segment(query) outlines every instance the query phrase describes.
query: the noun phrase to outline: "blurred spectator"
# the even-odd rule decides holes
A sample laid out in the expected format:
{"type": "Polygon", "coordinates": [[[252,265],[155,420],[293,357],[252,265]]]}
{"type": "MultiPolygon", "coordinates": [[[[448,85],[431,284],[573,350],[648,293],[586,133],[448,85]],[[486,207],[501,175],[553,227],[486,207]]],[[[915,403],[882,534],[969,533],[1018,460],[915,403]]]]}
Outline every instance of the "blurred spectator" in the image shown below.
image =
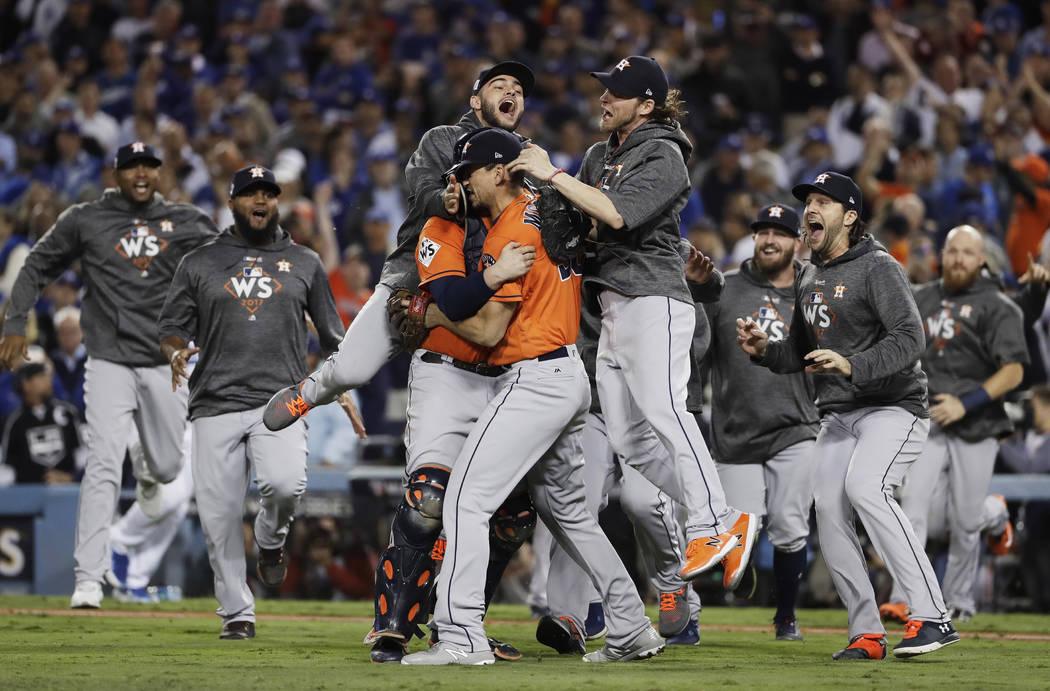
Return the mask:
{"type": "Polygon", "coordinates": [[[702,39],[701,44],[703,58],[697,70],[683,79],[681,85],[683,99],[689,106],[689,113],[686,120],[688,127],[697,137],[695,155],[706,158],[715,150],[716,145],[722,138],[739,130],[743,113],[752,110],[749,95],[745,87],[748,77],[736,67],[729,64],[730,50],[726,38],[720,34],[709,34],[702,39]]]}
{"type": "Polygon", "coordinates": [[[344,324],[344,328],[348,328],[372,293],[371,271],[364,259],[362,247],[357,244],[348,246],[343,252],[341,264],[328,275],[336,305],[344,324]]]}
{"type": "Polygon", "coordinates": [[[54,398],[51,366],[46,361],[25,363],[16,371],[14,389],[22,401],[22,406],[9,415],[5,423],[2,442],[3,462],[13,473],[12,482],[19,483],[67,484],[73,482],[78,470],[76,453],[80,445],[78,429],[79,411],[71,404],[54,398]]]}
{"type": "Polygon", "coordinates": [[[717,221],[722,221],[727,196],[745,187],[745,173],[741,163],[742,141],[738,135],[732,133],[719,142],[711,167],[703,176],[699,189],[705,212],[717,221]]]}
{"type": "Polygon", "coordinates": [[[81,193],[87,187],[90,197],[97,183],[102,163],[83,150],[80,128],[74,121],[67,121],[58,128],[55,140],[58,157],[52,172],[50,183],[58,192],[75,201],[80,199],[81,193]]]}
{"type": "Polygon", "coordinates": [[[848,93],[835,100],[829,111],[827,130],[837,171],[847,171],[860,163],[865,151],[863,136],[865,122],[878,115],[888,122],[891,116],[890,106],[875,90],[876,83],[873,74],[860,63],[853,63],[847,70],[848,93]]]}
{"type": "Polygon", "coordinates": [[[809,109],[815,105],[829,106],[835,97],[830,74],[830,64],[821,42],[819,26],[814,17],[807,15],[798,15],[790,29],[790,46],[779,61],[781,85],[781,104],[784,115],[785,133],[789,135],[796,133],[804,127],[809,109]]]}
{"type": "Polygon", "coordinates": [[[97,144],[101,153],[108,157],[114,154],[118,145],[118,140],[120,132],[119,124],[115,118],[100,109],[101,103],[101,93],[97,81],[91,77],[81,81],[77,88],[78,103],[74,118],[84,136],[92,138],[97,144]]]}
{"type": "Polygon", "coordinates": [[[1045,159],[1035,154],[1028,154],[1008,162],[1000,161],[998,168],[1014,194],[1013,206],[1005,240],[1005,246],[1014,275],[1020,276],[1027,268],[1029,257],[1039,255],[1041,239],[1050,225],[1050,167],[1045,159]]]}
{"type": "Polygon", "coordinates": [[[297,540],[293,548],[286,579],[280,590],[282,596],[319,600],[345,599],[358,600],[367,599],[373,594],[375,556],[370,557],[359,545],[352,552],[353,558],[346,559],[336,554],[337,544],[334,526],[331,521],[318,521],[301,542],[297,540]]]}
{"type": "Polygon", "coordinates": [[[803,133],[798,155],[793,167],[789,182],[789,186],[811,182],[818,175],[833,168],[832,153],[826,129],[820,126],[815,125],[807,128],[803,133]]]}
{"type": "Polygon", "coordinates": [[[60,308],[54,315],[54,326],[59,347],[49,353],[54,367],[55,378],[62,388],[55,390],[56,397],[73,404],[83,413],[85,409],[84,398],[84,383],[87,354],[83,341],[83,334],[80,327],[80,309],[74,306],[60,308]]]}

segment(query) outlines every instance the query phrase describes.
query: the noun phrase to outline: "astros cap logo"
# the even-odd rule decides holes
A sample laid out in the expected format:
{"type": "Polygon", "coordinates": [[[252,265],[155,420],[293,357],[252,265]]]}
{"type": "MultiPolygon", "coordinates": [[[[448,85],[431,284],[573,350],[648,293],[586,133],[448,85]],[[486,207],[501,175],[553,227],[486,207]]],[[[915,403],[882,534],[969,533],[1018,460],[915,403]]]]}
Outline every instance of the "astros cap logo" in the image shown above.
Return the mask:
{"type": "Polygon", "coordinates": [[[265,173],[264,169],[258,166],[255,166],[249,170],[250,174],[252,178],[263,178],[265,173]]]}
{"type": "Polygon", "coordinates": [[[137,141],[131,144],[131,149],[133,153],[144,153],[145,149],[145,145],[142,141],[137,141]]]}
{"type": "Polygon", "coordinates": [[[614,69],[615,70],[621,71],[626,68],[630,66],[628,59],[624,58],[618,63],[614,69]]]}
{"type": "Polygon", "coordinates": [[[783,210],[783,208],[778,205],[778,206],[771,207],[768,211],[769,216],[772,218],[781,218],[783,210]]]}
{"type": "Polygon", "coordinates": [[[818,175],[815,180],[815,184],[824,184],[830,176],[826,173],[821,173],[823,174],[818,175]]]}

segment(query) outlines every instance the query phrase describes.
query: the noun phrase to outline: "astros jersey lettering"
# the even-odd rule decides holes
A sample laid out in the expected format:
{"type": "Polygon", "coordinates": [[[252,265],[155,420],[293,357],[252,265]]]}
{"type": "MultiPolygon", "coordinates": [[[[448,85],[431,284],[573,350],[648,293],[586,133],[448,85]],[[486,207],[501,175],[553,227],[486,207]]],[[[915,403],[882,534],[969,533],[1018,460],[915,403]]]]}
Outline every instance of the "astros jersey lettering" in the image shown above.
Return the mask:
{"type": "Polygon", "coordinates": [[[245,244],[230,229],[223,232],[216,240],[188,254],[178,268],[159,323],[160,338],[177,335],[201,348],[198,364],[190,379],[190,419],[252,409],[264,405],[274,391],[302,379],[306,374],[307,325],[302,316],[305,310],[312,317],[323,351],[336,350],[343,330],[320,258],[312,250],[294,243],[282,229],[276,242],[260,247],[245,244]]]}
{"type": "MultiPolygon", "coordinates": [[[[420,287],[425,289],[431,281],[450,276],[462,277],[466,275],[463,247],[465,230],[454,222],[435,216],[430,218],[421,230],[416,253],[416,262],[420,278],[420,287]]],[[[464,340],[442,326],[432,329],[421,347],[426,350],[442,353],[466,362],[484,362],[490,350],[464,340]]]]}
{"type": "Polygon", "coordinates": [[[484,246],[483,265],[491,265],[510,241],[535,246],[537,251],[537,260],[524,277],[504,285],[491,300],[523,303],[511,319],[504,338],[493,350],[489,358],[490,364],[507,364],[539,356],[576,341],[580,322],[580,304],[581,270],[578,265],[557,265],[550,260],[543,248],[534,202],[536,197],[526,191],[505,209],[490,231],[484,246]]]}

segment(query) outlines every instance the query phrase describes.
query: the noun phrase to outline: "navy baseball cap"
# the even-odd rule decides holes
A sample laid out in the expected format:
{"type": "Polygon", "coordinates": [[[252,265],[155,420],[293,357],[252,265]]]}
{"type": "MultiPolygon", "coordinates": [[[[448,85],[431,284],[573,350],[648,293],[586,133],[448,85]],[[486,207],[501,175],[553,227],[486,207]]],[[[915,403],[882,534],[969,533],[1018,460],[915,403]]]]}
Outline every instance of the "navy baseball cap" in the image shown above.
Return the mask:
{"type": "Polygon", "coordinates": [[[446,179],[451,175],[457,174],[465,167],[477,165],[506,164],[516,159],[522,148],[522,140],[517,136],[503,129],[490,127],[478,129],[461,136],[454,148],[454,164],[445,174],[446,179]]]}
{"type": "Polygon", "coordinates": [[[610,72],[590,72],[591,76],[597,79],[613,94],[620,97],[636,97],[643,100],[652,99],[658,106],[665,103],[669,88],[666,74],[654,58],[643,56],[630,56],[620,61],[610,72]]]}
{"type": "Polygon", "coordinates": [[[789,206],[775,203],[762,208],[758,213],[755,221],[750,224],[751,229],[755,232],[767,227],[771,227],[783,230],[796,237],[800,237],[799,224],[799,218],[795,210],[789,206]]]}
{"type": "Polygon", "coordinates": [[[114,168],[118,170],[129,166],[140,161],[148,163],[153,167],[159,167],[163,162],[158,158],[151,146],[140,141],[136,141],[122,146],[118,149],[114,159],[114,168]]]}
{"type": "Polygon", "coordinates": [[[230,186],[229,195],[231,199],[258,188],[266,188],[272,190],[278,195],[282,193],[281,187],[277,184],[274,174],[270,169],[257,165],[252,165],[240,169],[234,173],[230,186]]]}
{"type": "Polygon", "coordinates": [[[535,78],[530,68],[520,62],[512,61],[503,61],[481,71],[478,78],[475,82],[472,91],[472,95],[476,95],[486,83],[499,76],[504,75],[514,77],[521,84],[523,96],[528,96],[535,83],[535,78]]]}
{"type": "Polygon", "coordinates": [[[812,183],[805,183],[794,186],[792,190],[793,195],[805,204],[808,194],[815,192],[826,195],[843,204],[846,210],[855,210],[858,214],[862,214],[863,204],[861,190],[850,177],[835,172],[827,171],[818,175],[812,183]]]}

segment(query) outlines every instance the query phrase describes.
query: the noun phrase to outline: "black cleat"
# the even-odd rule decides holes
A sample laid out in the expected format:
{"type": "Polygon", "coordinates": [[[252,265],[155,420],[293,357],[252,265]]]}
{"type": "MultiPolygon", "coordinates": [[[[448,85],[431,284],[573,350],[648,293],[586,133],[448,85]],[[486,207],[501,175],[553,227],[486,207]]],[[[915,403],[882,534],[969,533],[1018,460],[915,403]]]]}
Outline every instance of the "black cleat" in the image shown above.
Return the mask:
{"type": "Polygon", "coordinates": [[[950,621],[942,623],[930,621],[911,620],[907,623],[905,636],[902,641],[893,648],[894,657],[911,657],[935,651],[945,646],[959,641],[960,637],[950,621]]]}
{"type": "Polygon", "coordinates": [[[284,582],[288,571],[283,546],[275,549],[259,548],[260,555],[257,566],[257,573],[262,583],[269,588],[279,588],[284,582]]]}
{"type": "Polygon", "coordinates": [[[370,653],[370,660],[374,663],[399,663],[407,653],[407,644],[403,641],[390,637],[381,637],[372,647],[370,653]]]}
{"type": "Polygon", "coordinates": [[[263,423],[270,431],[277,431],[288,427],[304,416],[311,408],[302,397],[300,393],[301,383],[283,389],[274,394],[266,405],[263,412],[263,423]]]}
{"type": "Polygon", "coordinates": [[[840,650],[832,655],[833,660],[880,660],[885,658],[886,652],[886,637],[881,634],[863,634],[853,638],[845,649],[840,650]]]}
{"type": "Polygon", "coordinates": [[[774,618],[775,635],[775,639],[779,641],[802,641],[803,639],[797,620],[795,618],[787,619],[778,619],[774,618]]]}
{"type": "Polygon", "coordinates": [[[512,645],[490,637],[487,639],[493,654],[497,660],[512,661],[516,661],[522,658],[522,654],[517,648],[512,645]]]}
{"type": "Polygon", "coordinates": [[[586,646],[585,641],[579,630],[570,617],[562,617],[556,618],[550,614],[539,619],[536,635],[537,641],[555,650],[560,654],[575,654],[582,655],[586,653],[586,646]]]}
{"type": "Polygon", "coordinates": [[[241,640],[255,638],[255,630],[254,623],[250,621],[245,621],[235,621],[224,625],[219,638],[225,640],[241,640]]]}

